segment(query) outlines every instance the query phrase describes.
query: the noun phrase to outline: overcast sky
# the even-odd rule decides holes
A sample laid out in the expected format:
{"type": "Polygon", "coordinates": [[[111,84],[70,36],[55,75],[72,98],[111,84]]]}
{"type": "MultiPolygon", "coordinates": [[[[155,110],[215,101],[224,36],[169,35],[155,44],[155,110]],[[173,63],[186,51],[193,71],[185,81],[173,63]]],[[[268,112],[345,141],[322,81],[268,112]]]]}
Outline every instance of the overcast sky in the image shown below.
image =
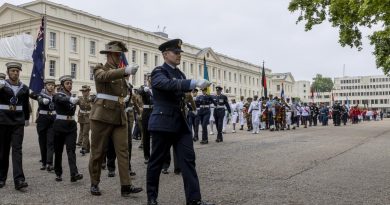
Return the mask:
{"type": "MultiPolygon", "coordinates": [[[[296,24],[297,14],[290,13],[287,8],[290,0],[163,0],[113,0],[107,1],[85,0],[52,0],[55,2],[118,22],[140,28],[149,31],[157,31],[157,26],[165,27],[170,38],[181,38],[184,42],[201,47],[210,47],[215,51],[236,58],[260,65],[264,59],[265,66],[275,72],[291,72],[296,80],[310,80],[317,73],[330,77],[339,77],[343,75],[343,65],[345,64],[347,76],[370,75],[382,75],[381,71],[375,68],[375,57],[371,54],[373,50],[366,37],[369,33],[365,34],[363,45],[364,49],[360,52],[355,49],[341,47],[338,43],[338,31],[327,23],[316,27],[312,31],[304,32],[304,23],[296,24]]],[[[6,2],[17,6],[30,0],[0,0],[0,5],[6,2]]]]}

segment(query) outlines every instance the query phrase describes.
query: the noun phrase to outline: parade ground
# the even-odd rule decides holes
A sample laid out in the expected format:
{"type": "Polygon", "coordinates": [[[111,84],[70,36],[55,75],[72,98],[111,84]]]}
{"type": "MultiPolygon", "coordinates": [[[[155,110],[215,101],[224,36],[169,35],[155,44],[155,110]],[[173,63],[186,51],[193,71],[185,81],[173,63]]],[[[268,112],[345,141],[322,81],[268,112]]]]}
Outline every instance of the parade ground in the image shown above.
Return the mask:
{"type": "MultiPolygon", "coordinates": [[[[246,131],[225,134],[223,143],[214,142],[216,135],[210,136],[209,145],[200,145],[198,141],[195,146],[197,169],[200,181],[202,196],[205,200],[221,205],[235,205],[288,204],[292,205],[309,204],[349,204],[353,205],[366,204],[390,204],[390,120],[364,122],[357,125],[319,127],[299,128],[295,130],[274,132],[262,131],[256,135],[246,131]]],[[[133,151],[132,164],[137,175],[133,179],[133,184],[144,187],[144,191],[129,198],[120,197],[120,187],[118,173],[115,178],[107,178],[107,170],[103,170],[100,187],[103,196],[92,196],[89,191],[90,183],[88,169],[89,155],[82,157],[78,148],[76,152],[79,171],[84,175],[84,179],[75,183],[70,182],[69,170],[65,151],[63,161],[64,173],[62,182],[55,182],[55,174],[40,170],[38,140],[35,127],[31,125],[25,129],[25,134],[23,146],[23,160],[24,170],[29,187],[23,192],[15,191],[12,179],[12,165],[10,168],[6,186],[0,190],[0,204],[146,204],[146,167],[144,163],[142,151],[138,149],[139,141],[133,141],[133,151]]],[[[181,176],[173,174],[173,163],[167,175],[162,174],[160,184],[159,203],[165,205],[180,205],[185,204],[183,184],[181,176]]]]}

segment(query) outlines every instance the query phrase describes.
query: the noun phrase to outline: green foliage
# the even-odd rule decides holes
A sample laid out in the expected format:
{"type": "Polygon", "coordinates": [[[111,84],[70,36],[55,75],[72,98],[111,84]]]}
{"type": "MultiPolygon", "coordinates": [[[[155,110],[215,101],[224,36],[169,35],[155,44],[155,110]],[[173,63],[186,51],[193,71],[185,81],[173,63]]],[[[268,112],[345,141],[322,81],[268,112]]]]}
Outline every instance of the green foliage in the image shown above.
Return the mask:
{"type": "Polygon", "coordinates": [[[361,29],[365,27],[373,30],[372,34],[367,37],[370,39],[370,44],[374,46],[374,54],[376,58],[376,64],[378,69],[382,69],[385,74],[390,75],[390,0],[291,0],[288,9],[292,12],[300,12],[297,22],[305,21],[305,31],[311,30],[314,26],[322,23],[326,20],[330,22],[333,27],[339,28],[339,42],[342,47],[348,46],[357,48],[360,52],[362,48],[362,34],[361,29]]]}
{"type": "Polygon", "coordinates": [[[330,92],[333,88],[333,84],[334,86],[332,79],[329,77],[324,77],[320,74],[317,74],[315,78],[313,78],[313,81],[311,89],[313,89],[314,92],[330,92]]]}

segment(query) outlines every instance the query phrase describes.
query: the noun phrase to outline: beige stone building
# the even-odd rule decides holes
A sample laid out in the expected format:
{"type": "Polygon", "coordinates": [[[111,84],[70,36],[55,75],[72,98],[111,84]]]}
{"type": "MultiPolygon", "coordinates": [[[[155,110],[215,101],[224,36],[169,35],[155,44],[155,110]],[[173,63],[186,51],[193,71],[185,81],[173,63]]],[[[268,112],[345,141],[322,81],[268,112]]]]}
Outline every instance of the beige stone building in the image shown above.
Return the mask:
{"type": "MultiPolygon", "coordinates": [[[[74,87],[75,93],[82,84],[88,84],[94,87],[92,69],[96,64],[105,62],[105,56],[99,54],[99,50],[103,49],[105,44],[112,40],[119,40],[125,42],[128,48],[127,59],[140,65],[140,69],[133,80],[133,85],[138,86],[144,83],[144,75],[163,62],[162,56],[156,47],[169,39],[161,35],[119,23],[69,7],[44,0],[39,0],[17,6],[5,3],[0,8],[0,39],[25,33],[31,35],[36,39],[42,16],[46,14],[47,19],[46,36],[46,54],[45,77],[57,79],[64,74],[71,74],[74,78],[74,87]]],[[[261,91],[261,71],[260,66],[214,52],[212,48],[200,48],[190,44],[184,40],[181,68],[188,78],[198,79],[203,77],[203,58],[206,57],[210,79],[214,91],[216,85],[221,85],[230,96],[238,97],[242,95],[246,96],[259,95],[261,91]]],[[[22,61],[23,65],[22,81],[28,84],[32,67],[32,61],[22,61]]],[[[0,58],[0,72],[5,70],[4,63],[13,59],[0,58]]],[[[264,69],[268,79],[271,73],[271,69],[264,69]]],[[[269,87],[273,86],[271,80],[267,79],[269,87]]]]}
{"type": "Polygon", "coordinates": [[[293,75],[289,72],[285,73],[272,73],[271,76],[272,85],[271,83],[269,94],[271,94],[274,96],[282,97],[281,96],[281,92],[283,88],[284,90],[284,94],[285,98],[297,97],[296,96],[294,86],[295,85],[295,81],[293,75]]]}

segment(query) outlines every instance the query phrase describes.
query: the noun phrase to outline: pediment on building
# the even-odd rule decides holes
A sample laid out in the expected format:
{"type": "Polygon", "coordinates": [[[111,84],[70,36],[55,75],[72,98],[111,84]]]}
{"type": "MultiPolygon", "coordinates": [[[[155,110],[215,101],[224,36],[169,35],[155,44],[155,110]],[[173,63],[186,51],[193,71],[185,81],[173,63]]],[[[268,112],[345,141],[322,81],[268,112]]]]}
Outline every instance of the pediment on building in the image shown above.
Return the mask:
{"type": "Polygon", "coordinates": [[[42,17],[38,13],[22,8],[6,3],[0,7],[0,25],[12,24],[17,22],[30,21],[42,17]]]}
{"type": "Polygon", "coordinates": [[[207,61],[211,61],[219,63],[221,63],[221,61],[217,54],[209,47],[204,49],[203,49],[195,55],[199,59],[203,59],[205,56],[206,60],[207,61]]]}

